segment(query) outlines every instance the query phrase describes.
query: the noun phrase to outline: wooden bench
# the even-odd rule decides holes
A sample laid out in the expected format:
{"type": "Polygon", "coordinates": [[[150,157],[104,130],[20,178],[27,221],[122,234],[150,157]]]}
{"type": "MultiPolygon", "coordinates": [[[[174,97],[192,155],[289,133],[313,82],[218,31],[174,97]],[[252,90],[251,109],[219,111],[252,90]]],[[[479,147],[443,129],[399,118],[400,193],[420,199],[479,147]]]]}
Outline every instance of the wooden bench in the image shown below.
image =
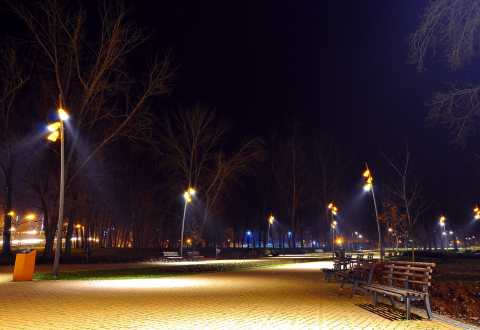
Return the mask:
{"type": "Polygon", "coordinates": [[[424,300],[428,317],[432,318],[430,306],[428,289],[431,284],[431,278],[432,268],[436,263],[413,262],[403,261],[386,261],[384,267],[382,279],[383,278],[388,280],[388,285],[374,284],[362,284],[360,287],[372,292],[374,292],[374,307],[377,307],[378,294],[389,296],[393,307],[395,304],[395,299],[406,302],[406,320],[410,319],[410,301],[424,300]],[[408,287],[410,284],[414,285],[413,288],[408,287]],[[393,282],[399,286],[394,286],[393,282]],[[422,290],[418,290],[420,286],[422,290]]]}
{"type": "Polygon", "coordinates": [[[337,277],[336,272],[338,272],[334,269],[323,268],[325,269],[320,269],[324,274],[325,272],[325,281],[326,279],[328,284],[330,280],[330,276],[333,274],[336,281],[337,277]]]}
{"type": "Polygon", "coordinates": [[[341,288],[343,288],[346,279],[353,283],[354,285],[352,292],[352,294],[355,294],[357,289],[358,284],[370,284],[375,266],[375,263],[367,261],[360,261],[355,264],[353,269],[349,271],[336,271],[336,275],[343,278],[342,281],[341,288]]]}
{"type": "Polygon", "coordinates": [[[234,252],[234,256],[236,259],[243,258],[241,259],[245,258],[245,254],[242,252],[234,252]]]}
{"type": "Polygon", "coordinates": [[[345,255],[345,251],[346,250],[342,249],[339,251],[335,251],[334,265],[334,269],[338,271],[342,270],[347,270],[347,269],[350,264],[351,260],[347,260],[347,259],[345,255]]]}
{"type": "Polygon", "coordinates": [[[367,256],[367,260],[369,261],[373,261],[374,253],[368,253],[367,256]]]}
{"type": "Polygon", "coordinates": [[[199,260],[200,260],[204,257],[198,254],[200,253],[198,251],[194,251],[192,252],[186,252],[188,253],[188,257],[190,261],[199,260]]]}
{"type": "Polygon", "coordinates": [[[178,255],[180,254],[177,252],[169,252],[165,251],[163,252],[164,262],[165,262],[173,260],[174,261],[179,261],[184,259],[178,255]]]}
{"type": "Polygon", "coordinates": [[[257,255],[256,251],[249,251],[249,256],[252,257],[252,258],[257,256],[257,255]]]}

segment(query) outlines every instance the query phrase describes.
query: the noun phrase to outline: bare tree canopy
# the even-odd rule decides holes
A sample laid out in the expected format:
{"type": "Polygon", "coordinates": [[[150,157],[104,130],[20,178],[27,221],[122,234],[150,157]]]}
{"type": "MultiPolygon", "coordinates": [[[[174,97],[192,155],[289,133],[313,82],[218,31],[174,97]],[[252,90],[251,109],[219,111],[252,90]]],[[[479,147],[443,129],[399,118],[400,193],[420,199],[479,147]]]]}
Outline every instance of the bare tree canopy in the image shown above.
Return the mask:
{"type": "Polygon", "coordinates": [[[429,113],[426,119],[428,125],[433,125],[438,123],[443,124],[449,129],[452,136],[451,143],[457,146],[465,147],[467,140],[476,133],[476,126],[480,119],[480,85],[474,85],[470,83],[462,84],[451,84],[451,90],[446,92],[440,91],[435,92],[430,100],[425,103],[430,109],[429,113]]]}
{"type": "Polygon", "coordinates": [[[425,58],[430,48],[432,52],[432,56],[436,55],[437,51],[443,51],[442,59],[447,67],[453,70],[458,70],[470,63],[472,59],[478,56],[480,51],[480,2],[473,0],[438,0],[431,2],[424,10],[420,23],[415,32],[411,34],[407,40],[410,47],[410,60],[412,64],[416,64],[419,71],[425,71],[425,58]]]}
{"type": "Polygon", "coordinates": [[[391,183],[387,187],[388,191],[401,209],[401,213],[405,215],[401,217],[400,216],[398,224],[405,232],[409,234],[412,241],[411,247],[412,255],[412,261],[414,261],[415,234],[414,229],[420,217],[429,207],[424,198],[424,191],[419,181],[418,182],[412,174],[413,166],[412,157],[411,159],[412,149],[408,147],[408,142],[406,142],[406,149],[403,160],[399,162],[394,161],[393,158],[389,158],[382,153],[388,165],[394,170],[395,178],[391,178],[391,183]]]}
{"type": "MultiPolygon", "coordinates": [[[[430,2],[421,16],[421,21],[415,32],[408,37],[407,42],[410,48],[410,63],[415,64],[420,72],[425,71],[425,59],[430,49],[433,57],[439,52],[446,68],[453,70],[462,69],[480,54],[480,2],[473,0],[438,0],[430,2]]],[[[425,103],[430,109],[426,120],[430,126],[439,123],[445,125],[452,135],[451,143],[457,146],[465,147],[467,139],[476,132],[475,127],[479,119],[480,113],[479,95],[480,85],[468,82],[463,84],[458,83],[452,84],[449,91],[438,91],[434,93],[432,98],[425,103]]]]}

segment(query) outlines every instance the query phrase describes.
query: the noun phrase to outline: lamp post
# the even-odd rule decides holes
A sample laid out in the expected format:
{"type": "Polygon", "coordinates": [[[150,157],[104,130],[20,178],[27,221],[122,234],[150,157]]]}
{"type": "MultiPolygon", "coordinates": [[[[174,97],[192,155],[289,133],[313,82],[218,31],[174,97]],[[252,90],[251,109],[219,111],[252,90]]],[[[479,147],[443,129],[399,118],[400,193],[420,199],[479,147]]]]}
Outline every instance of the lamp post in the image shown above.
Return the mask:
{"type": "Polygon", "coordinates": [[[62,109],[62,99],[60,94],[59,97],[59,105],[58,114],[61,120],[48,126],[49,131],[53,132],[46,138],[54,143],[60,136],[61,146],[61,166],[60,189],[59,214],[57,229],[57,244],[55,254],[54,266],[53,273],[53,278],[56,279],[58,274],[59,261],[62,244],[63,213],[64,211],[64,187],[65,183],[64,164],[64,122],[68,117],[67,113],[62,109]]]}
{"type": "Polygon", "coordinates": [[[193,201],[192,200],[191,196],[194,194],[195,194],[195,190],[193,188],[189,188],[189,190],[184,193],[185,202],[185,206],[184,211],[182,225],[180,249],[180,257],[183,257],[183,243],[184,229],[185,219],[187,204],[193,201]]]}
{"type": "Polygon", "coordinates": [[[379,220],[377,207],[374,193],[373,184],[373,178],[370,173],[368,167],[368,166],[366,162],[366,166],[367,170],[364,172],[363,176],[367,178],[367,183],[364,188],[366,190],[371,190],[375,208],[377,225],[378,229],[379,240],[380,260],[383,264],[383,257],[382,244],[381,233],[380,224],[379,220]]]}
{"type": "Polygon", "coordinates": [[[330,203],[327,208],[331,210],[332,220],[331,227],[332,225],[332,256],[335,257],[335,244],[334,235],[335,231],[336,221],[334,221],[334,216],[337,212],[338,208],[333,205],[333,203],[330,203]]]}
{"type": "MultiPolygon", "coordinates": [[[[274,219],[273,215],[271,215],[268,221],[269,221],[269,225],[267,235],[267,244],[266,248],[268,248],[268,246],[270,238],[269,239],[270,235],[270,227],[274,220],[274,219]]],[[[272,247],[273,249],[273,244],[272,247]]]]}
{"type": "Polygon", "coordinates": [[[445,236],[445,246],[448,250],[447,239],[445,229],[445,218],[442,214],[439,221],[443,231],[443,236],[445,236]]]}

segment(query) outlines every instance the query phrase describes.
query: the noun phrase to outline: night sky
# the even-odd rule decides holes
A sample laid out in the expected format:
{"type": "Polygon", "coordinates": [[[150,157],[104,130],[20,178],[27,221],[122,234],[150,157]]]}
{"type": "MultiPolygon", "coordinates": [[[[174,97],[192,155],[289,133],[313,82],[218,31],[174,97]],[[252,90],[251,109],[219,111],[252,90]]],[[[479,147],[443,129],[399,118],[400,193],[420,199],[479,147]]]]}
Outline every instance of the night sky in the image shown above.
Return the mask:
{"type": "MultiPolygon", "coordinates": [[[[171,47],[180,67],[176,90],[171,98],[164,98],[155,104],[155,111],[161,112],[181,105],[192,105],[198,101],[216,108],[218,112],[234,120],[233,136],[261,135],[269,128],[281,128],[287,117],[296,117],[303,123],[306,136],[314,137],[322,132],[329,132],[347,151],[355,156],[346,178],[346,200],[358,193],[363,182],[361,176],[367,161],[373,174],[376,186],[387,182],[391,173],[380,152],[390,156],[404,152],[405,137],[414,150],[415,176],[421,179],[447,172],[455,172],[471,193],[465,201],[465,208],[472,208],[476,204],[474,184],[477,179],[470,161],[478,137],[472,137],[464,151],[449,145],[449,133],[441,126],[425,128],[425,120],[428,110],[424,103],[435,90],[447,89],[443,81],[453,81],[467,77],[475,82],[479,81],[479,65],[475,63],[460,72],[450,72],[444,68],[437,58],[427,58],[427,71],[422,74],[417,72],[414,65],[408,65],[408,49],[405,40],[418,24],[421,8],[429,3],[425,0],[397,1],[362,1],[136,1],[134,17],[137,23],[153,31],[153,35],[135,54],[140,57],[171,47]]],[[[1,19],[2,30],[12,29],[8,20],[1,19]]]]}
{"type": "Polygon", "coordinates": [[[346,197],[358,194],[365,162],[369,163],[377,185],[388,182],[391,173],[381,154],[381,150],[388,156],[401,157],[400,153],[405,151],[405,138],[414,151],[415,176],[420,179],[448,172],[455,172],[461,181],[467,181],[465,188],[472,192],[464,206],[469,209],[476,203],[473,183],[476,179],[471,162],[472,154],[477,136],[471,139],[465,151],[449,145],[449,132],[440,126],[425,128],[425,118],[429,109],[423,103],[437,90],[447,88],[444,81],[454,81],[466,77],[478,82],[478,65],[473,65],[460,72],[450,72],[444,68],[438,57],[427,59],[427,72],[418,74],[414,65],[408,65],[408,48],[405,40],[419,23],[419,14],[428,1],[379,1],[240,1],[163,1],[153,5],[149,2],[136,2],[138,22],[146,24],[155,31],[154,36],[142,49],[162,49],[171,46],[181,66],[180,75],[174,96],[158,105],[160,112],[162,107],[173,108],[178,104],[192,104],[197,101],[204,102],[235,121],[235,132],[242,136],[249,133],[262,134],[269,127],[282,127],[286,117],[297,117],[304,125],[305,133],[311,136],[327,131],[356,158],[345,181],[351,183],[351,187],[346,187],[346,197]]]}

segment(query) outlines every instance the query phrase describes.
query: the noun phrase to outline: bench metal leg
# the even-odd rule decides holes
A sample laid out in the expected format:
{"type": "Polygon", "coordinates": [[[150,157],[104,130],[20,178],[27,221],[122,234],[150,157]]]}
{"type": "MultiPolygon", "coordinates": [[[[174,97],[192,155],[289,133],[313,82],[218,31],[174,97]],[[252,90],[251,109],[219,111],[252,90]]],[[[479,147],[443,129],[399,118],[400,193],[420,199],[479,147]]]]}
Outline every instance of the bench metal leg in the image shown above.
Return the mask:
{"type": "Polygon", "coordinates": [[[374,292],[374,307],[377,307],[378,301],[378,293],[376,292],[374,292]]]}
{"type": "Polygon", "coordinates": [[[326,272],[325,275],[325,281],[326,279],[328,283],[329,281],[329,273],[326,272]]]}
{"type": "Polygon", "coordinates": [[[430,307],[429,298],[430,297],[425,297],[425,305],[427,313],[429,319],[432,319],[433,316],[432,315],[430,307]]]}
{"type": "Polygon", "coordinates": [[[410,298],[408,295],[406,298],[406,319],[409,320],[410,320],[410,298]]]}
{"type": "Polygon", "coordinates": [[[343,277],[342,284],[341,283],[341,287],[342,289],[345,283],[345,277],[343,277]]]}
{"type": "Polygon", "coordinates": [[[354,282],[353,292],[352,290],[352,294],[353,296],[356,292],[357,288],[357,281],[354,282]]]}
{"type": "Polygon", "coordinates": [[[394,308],[395,306],[395,298],[391,296],[390,297],[391,303],[394,308]]]}

